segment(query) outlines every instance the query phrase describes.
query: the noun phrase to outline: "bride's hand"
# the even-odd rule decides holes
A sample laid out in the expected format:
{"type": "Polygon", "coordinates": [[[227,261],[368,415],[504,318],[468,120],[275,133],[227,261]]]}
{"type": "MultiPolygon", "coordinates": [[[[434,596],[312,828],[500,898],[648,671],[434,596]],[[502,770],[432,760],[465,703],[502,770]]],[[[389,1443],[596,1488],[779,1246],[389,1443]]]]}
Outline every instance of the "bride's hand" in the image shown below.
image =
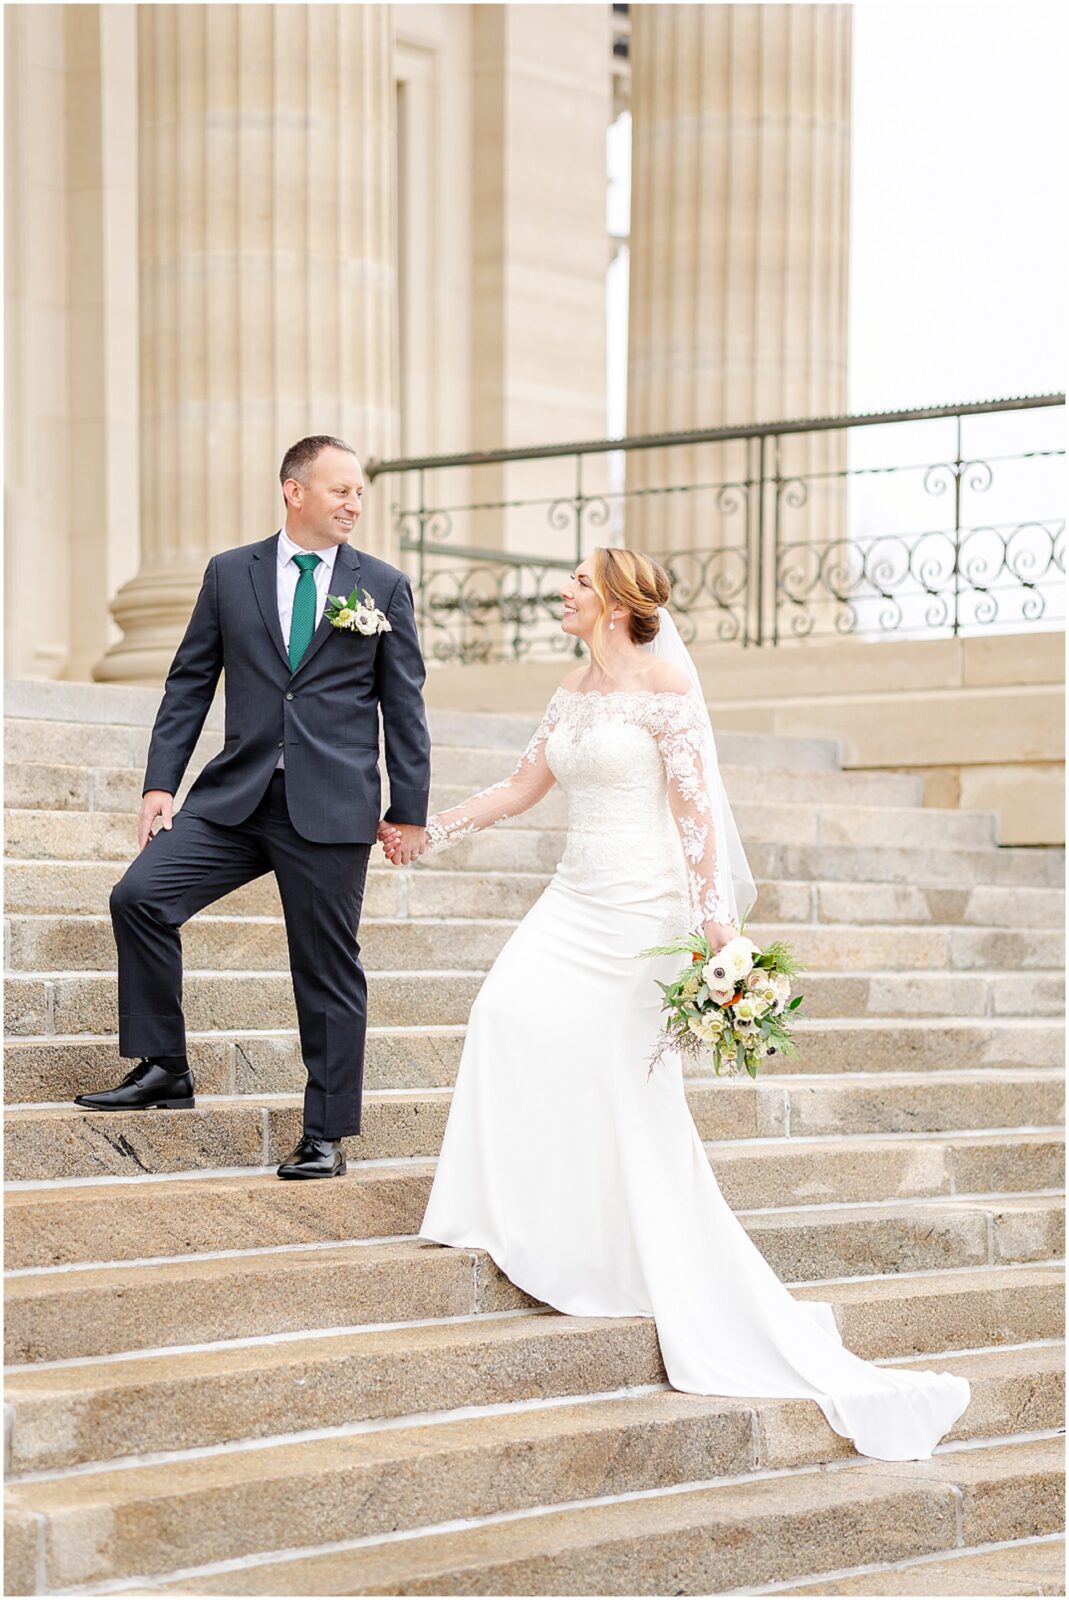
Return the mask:
{"type": "Polygon", "coordinates": [[[737,931],[733,926],[715,923],[705,923],[704,932],[714,955],[718,953],[725,945],[737,936],[737,931]]]}

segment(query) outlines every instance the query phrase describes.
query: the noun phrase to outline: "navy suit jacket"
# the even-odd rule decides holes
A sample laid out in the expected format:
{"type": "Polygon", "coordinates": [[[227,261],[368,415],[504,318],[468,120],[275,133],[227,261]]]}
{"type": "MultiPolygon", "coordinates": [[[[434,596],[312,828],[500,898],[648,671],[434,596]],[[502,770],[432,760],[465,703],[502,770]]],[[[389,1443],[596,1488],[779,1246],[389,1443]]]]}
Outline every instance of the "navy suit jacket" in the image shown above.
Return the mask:
{"type": "Polygon", "coordinates": [[[332,627],[325,613],[296,671],[291,673],[277,605],[277,534],[261,541],[219,553],[210,559],[192,616],[170,669],[150,741],[144,788],[176,792],[202,728],[221,674],[225,675],[225,734],[223,750],[206,765],[183,802],[188,812],[230,827],[244,822],[261,799],[284,747],[287,807],[295,830],[310,841],[329,843],[373,842],[381,813],[381,783],[378,765],[380,706],[390,789],[389,822],[425,824],[430,782],[430,743],[421,691],[426,673],[417,635],[410,582],[397,568],[348,544],[339,545],[329,592],[347,596],[355,586],[368,590],[393,630],[370,636],[332,627]]]}

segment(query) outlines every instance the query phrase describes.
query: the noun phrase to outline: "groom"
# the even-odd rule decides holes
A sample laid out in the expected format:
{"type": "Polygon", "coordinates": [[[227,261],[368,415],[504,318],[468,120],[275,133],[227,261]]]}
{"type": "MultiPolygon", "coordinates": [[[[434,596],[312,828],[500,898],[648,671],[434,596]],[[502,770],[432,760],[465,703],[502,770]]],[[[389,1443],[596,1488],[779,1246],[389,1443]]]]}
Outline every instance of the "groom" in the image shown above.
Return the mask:
{"type": "Polygon", "coordinates": [[[410,583],[402,573],[349,542],[362,511],[363,477],[353,449],[341,439],[313,435],[288,449],[279,472],[286,511],[284,527],[270,538],[212,556],[187,630],[172,663],[151,737],[139,822],[140,854],[110,895],[118,955],[119,1051],[140,1061],[115,1089],[76,1096],[76,1104],[96,1110],[194,1106],[194,1084],[185,1053],[180,926],[194,913],[268,870],[276,875],[284,913],[303,1061],[308,1074],[301,1139],[277,1170],[280,1177],[330,1177],[346,1171],[340,1140],[360,1131],[367,988],[356,939],[368,860],[380,824],[379,715],[381,706],[391,803],[384,816],[401,838],[393,864],[413,861],[425,848],[430,745],[421,691],[426,672],[416,632],[410,583]],[[176,816],[172,804],[223,672],[225,676],[225,736],[222,751],[205,766],[176,816]],[[347,597],[355,589],[368,592],[372,604],[359,632],[336,626],[325,612],[328,593],[347,597]]]}

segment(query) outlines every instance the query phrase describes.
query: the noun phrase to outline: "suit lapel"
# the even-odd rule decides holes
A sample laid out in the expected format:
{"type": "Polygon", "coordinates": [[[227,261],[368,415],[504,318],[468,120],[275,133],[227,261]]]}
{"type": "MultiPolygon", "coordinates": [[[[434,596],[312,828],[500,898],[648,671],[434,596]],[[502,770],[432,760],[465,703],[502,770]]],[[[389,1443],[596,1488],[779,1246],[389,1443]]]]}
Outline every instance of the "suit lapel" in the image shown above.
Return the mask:
{"type": "MultiPolygon", "coordinates": [[[[328,592],[347,597],[357,583],[360,567],[358,555],[351,545],[344,544],[338,546],[328,592]]],[[[300,674],[334,630],[325,611],[310,643],[293,676],[300,674]]]]}
{"type": "Polygon", "coordinates": [[[276,534],[252,547],[253,560],[251,564],[251,577],[261,613],[271,639],[288,670],[289,666],[288,653],[283,642],[277,595],[277,553],[278,535],[276,534]]]}

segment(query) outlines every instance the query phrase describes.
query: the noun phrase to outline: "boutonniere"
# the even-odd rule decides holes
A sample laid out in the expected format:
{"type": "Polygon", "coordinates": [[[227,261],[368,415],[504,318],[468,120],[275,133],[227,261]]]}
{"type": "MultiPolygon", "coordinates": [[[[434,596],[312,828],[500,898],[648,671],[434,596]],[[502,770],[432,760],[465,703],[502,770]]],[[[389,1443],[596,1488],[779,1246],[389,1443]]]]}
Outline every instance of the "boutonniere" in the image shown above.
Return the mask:
{"type": "Polygon", "coordinates": [[[327,606],[327,617],[333,627],[361,633],[366,636],[392,631],[392,626],[383,612],[376,607],[374,599],[366,589],[360,591],[363,600],[358,600],[358,592],[355,587],[348,599],[337,596],[328,595],[327,606]]]}

